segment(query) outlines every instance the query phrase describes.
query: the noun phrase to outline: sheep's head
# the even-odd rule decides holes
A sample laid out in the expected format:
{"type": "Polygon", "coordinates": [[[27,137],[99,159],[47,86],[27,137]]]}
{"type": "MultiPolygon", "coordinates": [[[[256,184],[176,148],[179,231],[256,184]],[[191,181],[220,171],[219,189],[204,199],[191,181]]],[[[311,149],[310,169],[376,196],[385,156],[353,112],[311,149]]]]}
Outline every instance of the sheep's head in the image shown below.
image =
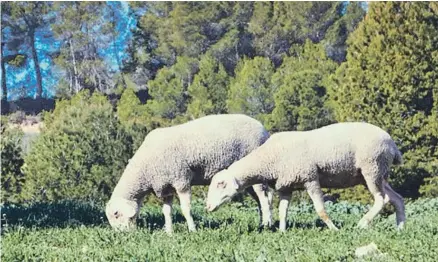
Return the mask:
{"type": "Polygon", "coordinates": [[[136,220],[139,208],[138,202],[121,198],[113,198],[107,203],[106,208],[106,215],[111,227],[117,230],[124,231],[135,229],[136,225],[136,220]]]}
{"type": "Polygon", "coordinates": [[[223,170],[215,175],[212,180],[209,186],[206,207],[208,211],[214,211],[221,205],[231,200],[232,197],[238,193],[240,186],[237,180],[232,176],[228,170],[223,170]]]}

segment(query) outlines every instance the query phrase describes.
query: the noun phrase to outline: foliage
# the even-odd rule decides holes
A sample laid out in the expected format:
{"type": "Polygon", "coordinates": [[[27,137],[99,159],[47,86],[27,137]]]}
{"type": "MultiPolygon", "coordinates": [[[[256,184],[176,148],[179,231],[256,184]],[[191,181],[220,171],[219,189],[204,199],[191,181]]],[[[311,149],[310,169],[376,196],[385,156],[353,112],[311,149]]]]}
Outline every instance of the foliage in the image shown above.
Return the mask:
{"type": "Polygon", "coordinates": [[[117,114],[120,122],[130,136],[132,136],[133,142],[133,153],[137,150],[143,141],[148,132],[148,130],[152,128],[151,123],[151,118],[150,113],[147,109],[146,105],[142,104],[132,88],[129,88],[124,90],[120,99],[117,105],[117,114]]]}
{"type": "Polygon", "coordinates": [[[334,62],[327,58],[324,48],[321,44],[314,44],[308,39],[304,46],[295,46],[290,49],[291,56],[284,59],[283,63],[273,76],[271,88],[277,90],[274,96],[275,108],[274,108],[267,124],[267,128],[273,131],[290,131],[297,130],[301,131],[315,129],[333,122],[327,108],[325,106],[327,77],[334,72],[337,66],[334,62]]]}
{"type": "Polygon", "coordinates": [[[274,107],[274,103],[273,94],[277,91],[270,86],[272,76],[274,73],[274,66],[268,58],[260,57],[256,57],[253,59],[246,58],[240,61],[236,69],[235,77],[231,80],[230,89],[228,94],[227,105],[229,113],[243,113],[262,121],[271,113],[274,107]]]}
{"type": "MultiPolygon", "coordinates": [[[[109,50],[114,44],[115,33],[114,24],[111,20],[113,16],[109,5],[104,2],[55,2],[53,10],[58,16],[63,18],[51,23],[51,30],[54,32],[56,40],[60,41],[60,46],[59,51],[54,60],[55,64],[65,72],[65,80],[63,92],[58,92],[58,95],[66,96],[70,96],[78,92],[83,89],[98,90],[102,92],[108,92],[117,86],[108,67],[98,50],[109,50]]],[[[117,63],[120,63],[118,56],[116,56],[117,63]]]]}
{"type": "Polygon", "coordinates": [[[308,38],[315,42],[320,42],[324,37],[326,32],[336,20],[341,18],[342,2],[259,2],[254,4],[254,9],[248,29],[253,37],[253,45],[256,51],[256,55],[268,57],[277,65],[280,64],[282,57],[289,49],[294,44],[301,44],[308,38]]]}
{"type": "Polygon", "coordinates": [[[1,117],[1,134],[0,138],[1,158],[1,202],[3,203],[18,202],[20,199],[20,195],[25,178],[21,170],[23,163],[23,155],[21,145],[21,141],[23,137],[23,132],[18,128],[10,127],[6,117],[1,117]]]}
{"type": "Polygon", "coordinates": [[[45,200],[52,201],[62,199],[106,199],[110,194],[124,168],[132,154],[132,139],[124,130],[116,118],[111,105],[104,96],[97,93],[90,95],[88,91],[84,90],[73,96],[71,100],[62,100],[58,102],[53,113],[47,113],[44,118],[45,125],[41,134],[31,149],[30,153],[26,155],[23,170],[26,176],[23,193],[24,199],[45,200]]]}
{"type": "Polygon", "coordinates": [[[187,110],[188,117],[192,119],[211,114],[219,114],[226,113],[226,100],[228,88],[229,78],[223,65],[212,56],[206,55],[201,60],[199,64],[199,71],[195,76],[192,84],[188,88],[188,93],[191,98],[187,110]]]}
{"type": "Polygon", "coordinates": [[[337,121],[365,121],[376,125],[387,131],[393,137],[403,154],[404,166],[395,170],[395,174],[390,176],[393,184],[404,196],[418,197],[418,189],[424,178],[438,173],[438,88],[438,26],[438,16],[436,3],[423,2],[419,3],[404,3],[386,2],[384,3],[371,3],[366,18],[351,35],[348,41],[348,49],[347,60],[338,70],[333,79],[333,84],[329,91],[337,121]]]}
{"type": "Polygon", "coordinates": [[[420,186],[419,191],[420,194],[425,197],[438,197],[438,176],[433,176],[424,179],[424,184],[420,186]]]}
{"type": "Polygon", "coordinates": [[[266,231],[257,232],[258,216],[254,202],[250,206],[234,203],[223,207],[213,213],[206,213],[201,202],[194,203],[193,214],[199,230],[195,233],[189,233],[178,206],[173,213],[175,223],[174,233],[170,238],[162,229],[164,221],[160,207],[148,206],[142,209],[139,218],[140,228],[132,232],[122,233],[111,230],[103,215],[103,205],[92,203],[76,203],[66,202],[50,206],[38,204],[27,207],[13,206],[4,206],[1,213],[5,214],[2,227],[2,261],[24,261],[37,258],[46,261],[58,260],[67,261],[89,260],[122,261],[142,260],[159,261],[283,261],[287,259],[295,261],[356,261],[355,249],[373,242],[383,254],[378,257],[368,256],[365,261],[434,261],[438,250],[437,242],[438,208],[438,199],[429,199],[407,203],[406,210],[408,221],[404,232],[398,232],[395,228],[395,219],[393,214],[389,216],[381,215],[377,217],[370,229],[364,230],[355,229],[356,224],[369,207],[364,205],[343,203],[335,204],[326,204],[328,214],[341,229],[337,232],[329,231],[317,217],[313,206],[307,202],[291,206],[288,218],[288,228],[286,233],[266,231]]]}
{"type": "Polygon", "coordinates": [[[198,70],[198,65],[197,60],[187,57],[178,57],[177,63],[171,67],[162,68],[158,73],[156,78],[149,82],[149,93],[153,99],[147,102],[148,109],[151,111],[153,117],[159,119],[161,125],[166,126],[172,123],[178,123],[183,121],[187,106],[188,95],[187,88],[192,83],[194,75],[198,70]]]}

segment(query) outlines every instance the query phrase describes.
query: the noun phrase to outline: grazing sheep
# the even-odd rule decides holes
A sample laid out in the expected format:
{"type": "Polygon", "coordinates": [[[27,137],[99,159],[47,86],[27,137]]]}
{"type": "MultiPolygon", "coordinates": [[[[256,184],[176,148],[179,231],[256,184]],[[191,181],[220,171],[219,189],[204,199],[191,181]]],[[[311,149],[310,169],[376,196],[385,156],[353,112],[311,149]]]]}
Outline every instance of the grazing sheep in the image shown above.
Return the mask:
{"type": "Polygon", "coordinates": [[[280,230],[285,232],[287,211],[292,192],[296,189],[306,189],[312,200],[318,214],[330,229],[337,229],[328,216],[324,208],[323,195],[321,187],[330,188],[345,188],[360,184],[366,184],[374,197],[374,205],[360,221],[357,227],[366,228],[370,222],[380,211],[385,203],[390,202],[395,206],[397,224],[399,229],[403,228],[405,218],[403,198],[394,191],[386,181],[390,172],[390,164],[402,164],[402,156],[388,133],[373,125],[365,123],[338,123],[310,131],[298,132],[283,132],[274,134],[261,146],[248,155],[214,176],[209,187],[207,202],[207,209],[212,212],[238,192],[251,185],[259,183],[265,183],[279,191],[280,202],[279,206],[280,230]]]}
{"type": "MultiPolygon", "coordinates": [[[[243,157],[262,144],[269,138],[269,134],[260,122],[247,116],[238,114],[231,114],[227,115],[210,115],[182,124],[171,127],[155,129],[148,134],[140,147],[129,162],[113,192],[111,198],[106,207],[106,215],[112,227],[120,230],[135,228],[135,221],[144,197],[149,193],[153,193],[163,201],[163,211],[165,218],[165,230],[170,233],[172,229],[171,213],[173,196],[176,191],[180,201],[182,213],[186,219],[190,231],[195,231],[195,225],[190,212],[191,192],[191,185],[208,185],[215,174],[243,157]]],[[[261,185],[256,185],[246,190],[258,203],[261,218],[261,224],[268,226],[271,224],[270,193],[261,185]]]]}

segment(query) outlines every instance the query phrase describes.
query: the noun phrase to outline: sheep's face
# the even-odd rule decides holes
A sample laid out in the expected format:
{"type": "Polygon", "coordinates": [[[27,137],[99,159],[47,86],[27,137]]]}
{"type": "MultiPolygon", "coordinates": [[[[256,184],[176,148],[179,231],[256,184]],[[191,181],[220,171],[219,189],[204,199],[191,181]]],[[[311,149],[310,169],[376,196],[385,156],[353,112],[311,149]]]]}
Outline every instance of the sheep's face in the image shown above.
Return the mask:
{"type": "Polygon", "coordinates": [[[238,193],[239,185],[236,179],[224,170],[213,177],[212,181],[209,187],[207,200],[206,207],[208,211],[214,211],[221,205],[231,200],[232,197],[238,193]]]}
{"type": "Polygon", "coordinates": [[[106,206],[106,215],[111,226],[113,228],[120,231],[124,231],[131,230],[136,228],[136,218],[138,213],[139,207],[136,201],[133,201],[120,198],[116,198],[109,201],[106,206]]]}

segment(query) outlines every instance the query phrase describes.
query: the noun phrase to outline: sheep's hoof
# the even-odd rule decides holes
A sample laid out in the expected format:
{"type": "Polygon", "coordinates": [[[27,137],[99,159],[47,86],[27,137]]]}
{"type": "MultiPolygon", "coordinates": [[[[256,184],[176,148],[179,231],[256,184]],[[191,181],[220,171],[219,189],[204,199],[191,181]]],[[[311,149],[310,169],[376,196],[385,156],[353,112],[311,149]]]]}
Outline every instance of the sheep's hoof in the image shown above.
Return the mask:
{"type": "Polygon", "coordinates": [[[339,231],[339,228],[333,225],[334,226],[329,227],[329,229],[335,231],[339,231]]]}
{"type": "Polygon", "coordinates": [[[400,231],[404,229],[404,222],[400,222],[397,226],[397,230],[400,231]]]}

